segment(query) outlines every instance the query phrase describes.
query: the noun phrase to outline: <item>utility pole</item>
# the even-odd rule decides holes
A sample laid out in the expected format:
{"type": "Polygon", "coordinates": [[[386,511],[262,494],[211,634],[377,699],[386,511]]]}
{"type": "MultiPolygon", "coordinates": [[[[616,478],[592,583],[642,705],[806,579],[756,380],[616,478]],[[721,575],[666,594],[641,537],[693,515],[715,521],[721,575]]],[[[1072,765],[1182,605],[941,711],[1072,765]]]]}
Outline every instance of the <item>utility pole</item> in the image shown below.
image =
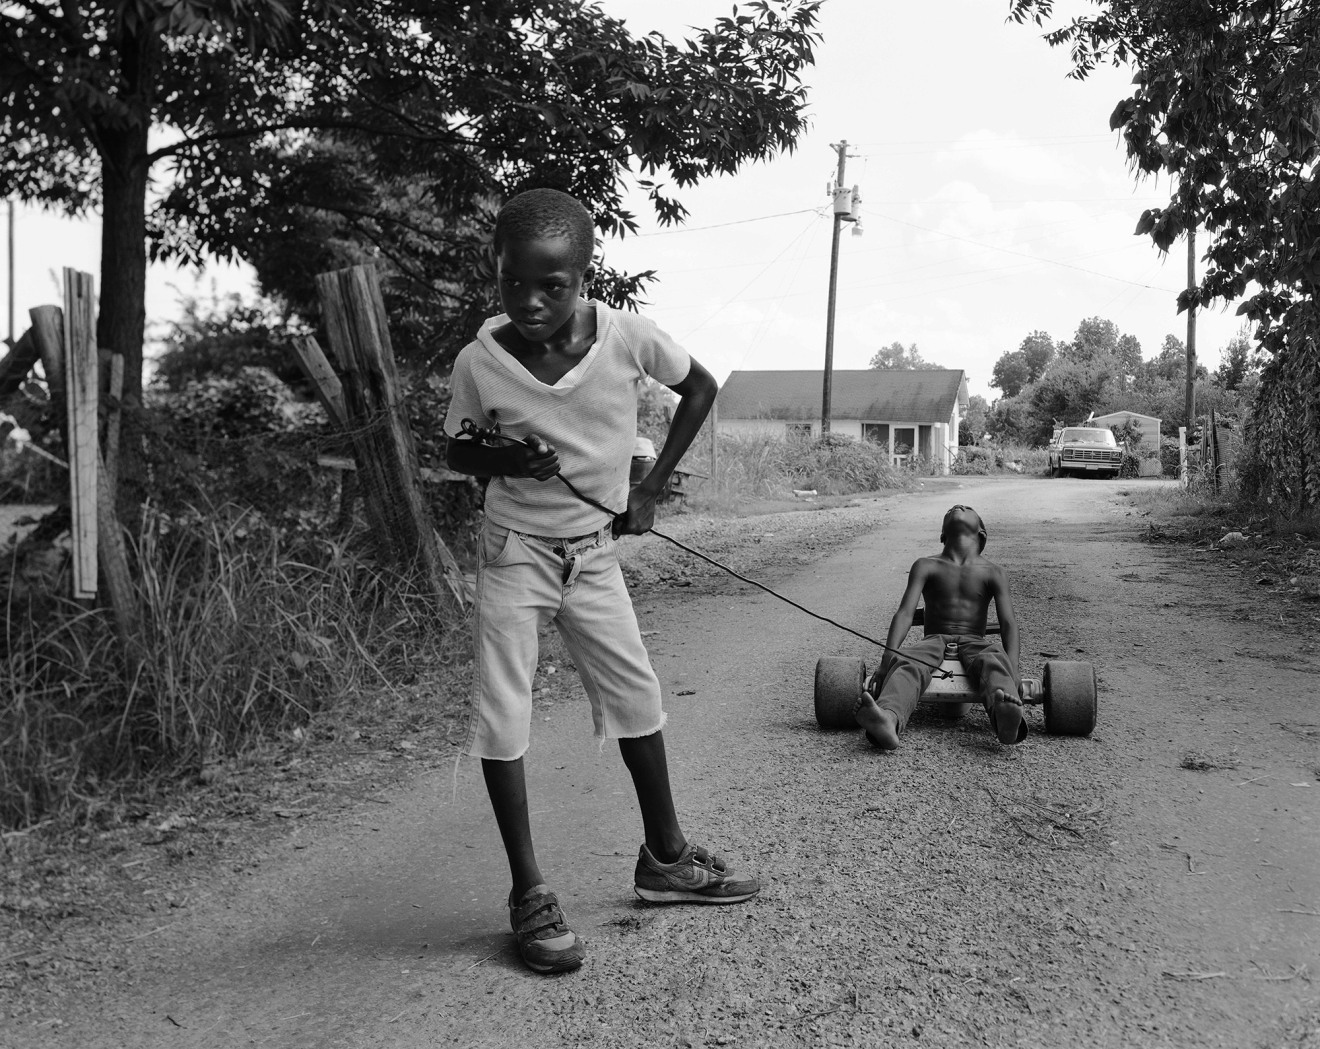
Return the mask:
{"type": "Polygon", "coordinates": [[[837,151],[837,176],[832,188],[833,205],[833,225],[827,309],[827,318],[822,403],[821,429],[822,435],[829,432],[831,427],[831,406],[834,328],[840,239],[844,215],[851,211],[850,203],[840,212],[840,195],[850,193],[844,187],[848,142],[843,140],[831,146],[837,151]]]}
{"type": "MultiPolygon", "coordinates": [[[[1194,430],[1196,351],[1196,306],[1194,300],[1189,299],[1187,314],[1185,399],[1186,424],[1189,434],[1194,430]]],[[[1193,294],[1196,287],[1195,224],[1188,229],[1187,286],[1189,296],[1193,294]]]]}

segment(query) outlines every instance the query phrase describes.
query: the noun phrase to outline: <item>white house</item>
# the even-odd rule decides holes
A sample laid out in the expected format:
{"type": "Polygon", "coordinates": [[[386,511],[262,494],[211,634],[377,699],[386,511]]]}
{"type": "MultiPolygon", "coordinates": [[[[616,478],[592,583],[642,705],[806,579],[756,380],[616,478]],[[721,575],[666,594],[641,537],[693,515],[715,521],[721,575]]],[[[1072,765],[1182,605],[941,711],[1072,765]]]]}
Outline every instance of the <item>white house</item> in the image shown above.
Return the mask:
{"type": "MultiPolygon", "coordinates": [[[[968,404],[967,380],[963,370],[834,369],[831,388],[831,432],[885,446],[895,463],[904,463],[913,455],[927,460],[946,473],[957,453],[960,424],[968,404]]],[[[718,428],[721,433],[798,433],[820,435],[823,372],[808,370],[732,372],[719,392],[717,403],[718,428]]]]}

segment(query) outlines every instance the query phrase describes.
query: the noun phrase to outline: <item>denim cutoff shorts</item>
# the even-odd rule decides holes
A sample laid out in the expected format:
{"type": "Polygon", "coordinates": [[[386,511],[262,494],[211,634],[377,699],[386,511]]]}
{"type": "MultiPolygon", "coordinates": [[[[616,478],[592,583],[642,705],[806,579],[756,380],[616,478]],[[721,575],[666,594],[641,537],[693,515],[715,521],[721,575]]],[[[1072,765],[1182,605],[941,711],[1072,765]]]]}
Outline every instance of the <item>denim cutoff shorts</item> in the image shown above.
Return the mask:
{"type": "Polygon", "coordinates": [[[644,646],[616,554],[616,542],[608,525],[598,532],[566,539],[525,534],[485,521],[478,556],[474,634],[473,698],[464,752],[479,759],[514,760],[525,754],[530,742],[533,679],[538,661],[538,633],[547,623],[554,622],[576,666],[591,705],[595,734],[600,740],[641,737],[661,729],[666,719],[661,703],[661,689],[644,646]]]}

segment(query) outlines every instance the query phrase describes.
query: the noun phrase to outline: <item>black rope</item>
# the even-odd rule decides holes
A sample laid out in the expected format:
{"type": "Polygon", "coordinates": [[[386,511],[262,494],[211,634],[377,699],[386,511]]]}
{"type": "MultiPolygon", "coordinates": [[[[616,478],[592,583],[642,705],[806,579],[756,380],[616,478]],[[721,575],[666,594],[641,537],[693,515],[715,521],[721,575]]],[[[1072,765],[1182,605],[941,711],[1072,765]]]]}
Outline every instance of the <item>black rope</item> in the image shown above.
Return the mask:
{"type": "MultiPolygon", "coordinates": [[[[741,573],[710,556],[653,527],[648,531],[744,582],[756,587],[812,617],[829,624],[860,639],[876,645],[886,651],[902,654],[904,659],[933,668],[937,677],[946,678],[953,676],[937,664],[897,649],[879,640],[808,608],[764,584],[741,573]]],[[[498,424],[489,428],[478,427],[471,419],[463,419],[461,425],[463,437],[470,440],[498,439],[509,443],[526,445],[525,441],[501,433],[498,424]]],[[[581,501],[605,513],[614,521],[623,516],[583,493],[561,473],[556,472],[555,476],[581,501]]]]}

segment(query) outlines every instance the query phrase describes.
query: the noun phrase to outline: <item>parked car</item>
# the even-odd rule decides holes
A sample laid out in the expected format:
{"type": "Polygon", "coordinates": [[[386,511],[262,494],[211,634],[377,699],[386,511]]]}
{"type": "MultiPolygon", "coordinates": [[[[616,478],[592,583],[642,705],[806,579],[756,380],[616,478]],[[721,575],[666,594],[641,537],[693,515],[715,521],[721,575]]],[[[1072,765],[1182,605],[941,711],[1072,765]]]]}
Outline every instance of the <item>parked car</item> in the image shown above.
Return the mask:
{"type": "Polygon", "coordinates": [[[1117,478],[1123,459],[1123,452],[1111,430],[1097,427],[1064,427],[1055,435],[1048,449],[1050,476],[1057,477],[1072,473],[1117,478]]]}

